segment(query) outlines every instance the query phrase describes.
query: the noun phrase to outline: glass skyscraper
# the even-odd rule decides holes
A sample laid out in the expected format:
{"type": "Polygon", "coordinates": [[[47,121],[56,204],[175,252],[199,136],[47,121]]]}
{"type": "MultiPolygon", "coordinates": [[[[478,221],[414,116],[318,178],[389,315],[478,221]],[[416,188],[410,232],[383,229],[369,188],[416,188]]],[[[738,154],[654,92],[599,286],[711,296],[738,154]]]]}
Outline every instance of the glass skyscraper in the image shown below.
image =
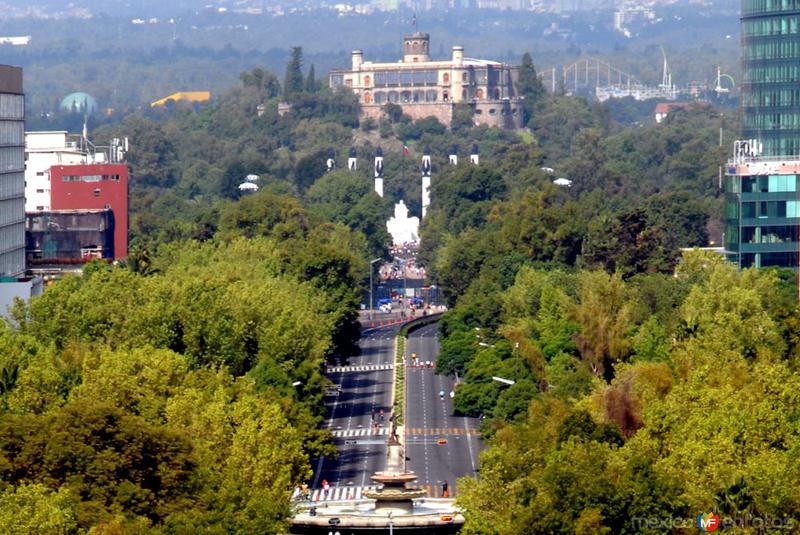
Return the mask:
{"type": "Polygon", "coordinates": [[[25,109],[22,82],[22,68],[0,65],[0,279],[12,278],[24,274],[25,268],[24,157],[24,123],[25,109]]]}
{"type": "Polygon", "coordinates": [[[727,168],[725,217],[726,221],[725,248],[729,258],[742,267],[766,267],[771,266],[797,268],[800,257],[797,250],[800,245],[800,199],[798,195],[800,168],[800,0],[742,0],[741,34],[742,44],[742,72],[741,95],[743,121],[741,139],[757,142],[738,142],[727,168]]]}
{"type": "Polygon", "coordinates": [[[742,0],[741,34],[742,50],[742,104],[743,118],[742,139],[759,139],[763,146],[762,156],[800,156],[800,0],[742,0]]]}

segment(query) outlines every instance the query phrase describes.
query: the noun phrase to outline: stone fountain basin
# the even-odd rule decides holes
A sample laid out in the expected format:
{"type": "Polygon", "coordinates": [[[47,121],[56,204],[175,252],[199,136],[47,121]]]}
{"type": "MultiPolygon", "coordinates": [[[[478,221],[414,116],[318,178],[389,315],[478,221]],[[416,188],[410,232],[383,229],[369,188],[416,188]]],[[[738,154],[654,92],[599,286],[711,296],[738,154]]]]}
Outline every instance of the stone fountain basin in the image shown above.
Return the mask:
{"type": "Polygon", "coordinates": [[[370,478],[374,481],[386,484],[390,484],[394,483],[398,484],[402,484],[414,481],[418,478],[415,473],[411,472],[400,473],[396,472],[377,472],[370,478]]]}

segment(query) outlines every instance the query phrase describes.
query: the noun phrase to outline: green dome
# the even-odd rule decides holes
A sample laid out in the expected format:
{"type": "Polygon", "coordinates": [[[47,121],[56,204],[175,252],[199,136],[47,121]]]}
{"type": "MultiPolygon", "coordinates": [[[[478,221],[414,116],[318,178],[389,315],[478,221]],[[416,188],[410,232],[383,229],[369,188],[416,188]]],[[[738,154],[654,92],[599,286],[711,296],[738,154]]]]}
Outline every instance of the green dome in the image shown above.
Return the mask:
{"type": "Polygon", "coordinates": [[[98,109],[98,105],[95,99],[89,94],[82,92],[76,92],[68,95],[61,101],[60,108],[64,111],[69,111],[92,114],[98,109]]]}

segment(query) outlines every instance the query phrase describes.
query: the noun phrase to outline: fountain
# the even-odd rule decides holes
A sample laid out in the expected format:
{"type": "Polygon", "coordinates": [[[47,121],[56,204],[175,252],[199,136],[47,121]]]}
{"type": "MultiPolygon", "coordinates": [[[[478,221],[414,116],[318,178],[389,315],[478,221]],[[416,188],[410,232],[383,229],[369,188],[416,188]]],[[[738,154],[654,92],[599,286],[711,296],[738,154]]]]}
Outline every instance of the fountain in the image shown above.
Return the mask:
{"type": "Polygon", "coordinates": [[[381,485],[378,489],[364,491],[363,495],[366,499],[303,505],[290,521],[291,533],[301,535],[326,535],[333,533],[366,535],[392,533],[406,533],[440,535],[457,534],[464,522],[463,516],[454,509],[454,499],[424,498],[424,491],[405,486],[417,479],[416,474],[405,469],[405,449],[401,440],[402,435],[394,415],[390,419],[390,430],[387,443],[387,465],[385,470],[376,472],[370,479],[381,485]]]}
{"type": "Polygon", "coordinates": [[[424,494],[423,490],[406,488],[406,484],[417,480],[416,474],[405,470],[405,453],[397,432],[396,418],[394,414],[390,419],[390,431],[387,445],[388,453],[387,470],[377,472],[370,478],[383,486],[377,489],[365,491],[364,494],[367,498],[376,500],[375,512],[412,513],[414,499],[421,498],[424,494]]]}

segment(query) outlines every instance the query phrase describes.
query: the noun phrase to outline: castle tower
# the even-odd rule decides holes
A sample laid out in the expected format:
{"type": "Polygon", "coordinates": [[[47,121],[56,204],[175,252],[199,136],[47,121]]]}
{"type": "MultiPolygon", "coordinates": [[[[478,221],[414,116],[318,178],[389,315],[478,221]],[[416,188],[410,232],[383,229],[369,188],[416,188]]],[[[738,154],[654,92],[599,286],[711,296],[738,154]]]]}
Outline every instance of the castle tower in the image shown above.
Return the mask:
{"type": "Polygon", "coordinates": [[[359,71],[363,63],[363,54],[362,50],[354,50],[351,54],[351,65],[353,71],[359,71]]]}
{"type": "Polygon", "coordinates": [[[408,63],[425,62],[430,61],[429,48],[430,35],[426,33],[417,32],[413,34],[404,36],[404,53],[403,62],[408,63]]]}
{"type": "Polygon", "coordinates": [[[383,188],[383,178],[384,174],[383,157],[383,152],[381,147],[377,147],[376,154],[374,162],[374,188],[377,194],[382,198],[384,193],[383,188]]]}
{"type": "Polygon", "coordinates": [[[422,159],[422,189],[421,187],[422,195],[422,218],[424,218],[427,212],[427,209],[430,204],[431,167],[430,149],[425,148],[422,159]]]}

